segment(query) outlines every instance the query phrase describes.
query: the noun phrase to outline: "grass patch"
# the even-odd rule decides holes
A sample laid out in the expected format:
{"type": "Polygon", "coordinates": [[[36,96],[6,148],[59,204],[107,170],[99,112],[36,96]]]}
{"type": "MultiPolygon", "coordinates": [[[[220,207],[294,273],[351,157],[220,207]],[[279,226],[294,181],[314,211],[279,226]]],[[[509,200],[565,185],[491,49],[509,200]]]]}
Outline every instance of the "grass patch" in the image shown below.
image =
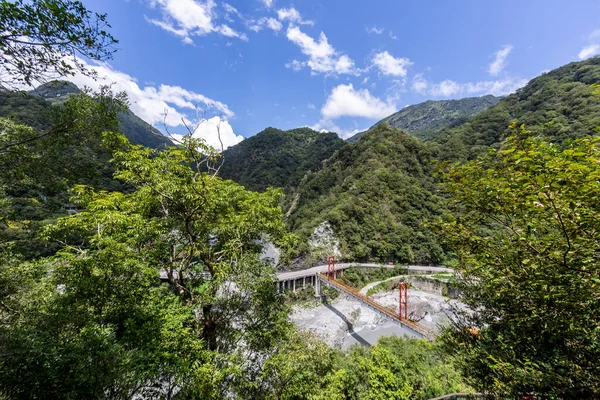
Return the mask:
{"type": "Polygon", "coordinates": [[[390,278],[395,276],[407,274],[406,268],[397,266],[393,268],[368,268],[354,267],[344,270],[343,275],[337,277],[337,279],[345,284],[353,287],[359,289],[370,283],[390,278]]]}
{"type": "Polygon", "coordinates": [[[399,282],[404,281],[404,278],[397,278],[399,279],[395,279],[384,282],[382,282],[375,286],[371,288],[367,291],[367,296],[369,296],[382,292],[389,292],[397,288],[399,282]]]}

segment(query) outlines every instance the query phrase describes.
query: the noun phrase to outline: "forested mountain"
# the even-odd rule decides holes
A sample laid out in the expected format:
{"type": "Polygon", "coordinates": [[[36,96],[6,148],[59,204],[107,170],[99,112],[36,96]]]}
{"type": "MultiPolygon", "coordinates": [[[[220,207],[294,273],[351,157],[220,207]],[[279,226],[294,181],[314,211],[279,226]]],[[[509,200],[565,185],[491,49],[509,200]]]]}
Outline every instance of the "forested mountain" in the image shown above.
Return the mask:
{"type": "MultiPolygon", "coordinates": [[[[302,129],[284,132],[271,128],[226,152],[223,172],[257,190],[273,185],[285,187],[290,211],[285,215],[279,190],[254,191],[216,175],[211,167],[219,154],[200,139],[186,136],[178,147],[154,148],[133,145],[119,132],[125,107],[122,96],[103,88],[98,93],[80,93],[73,85],[59,82],[43,86],[33,95],[4,94],[0,122],[0,399],[409,399],[432,399],[450,393],[483,392],[495,399],[600,399],[600,255],[600,137],[594,137],[599,125],[600,81],[599,58],[552,70],[459,127],[444,128],[442,136],[426,142],[383,121],[354,143],[344,143],[334,134],[302,129]],[[296,284],[277,290],[274,265],[261,259],[261,242],[269,240],[290,256],[294,251],[315,257],[315,252],[287,230],[286,225],[302,238],[332,236],[329,228],[310,235],[328,220],[345,259],[430,263],[447,262],[456,271],[450,282],[461,294],[448,316],[452,321],[432,342],[385,336],[372,348],[352,327],[365,316],[360,309],[327,304],[336,321],[292,302],[313,291],[296,284]],[[330,325],[344,327],[336,336],[351,334],[359,344],[343,351],[319,341],[319,334],[330,325]],[[320,326],[293,325],[290,316],[304,308],[320,326]],[[439,165],[439,158],[458,162],[439,165]]],[[[66,0],[0,1],[0,17],[4,33],[0,45],[0,87],[37,81],[47,76],[93,75],[92,71],[63,61],[74,56],[100,63],[111,59],[117,40],[110,35],[106,15],[88,10],[81,2],[66,0]]],[[[405,310],[432,310],[412,291],[405,310]]]]}
{"type": "Polygon", "coordinates": [[[600,102],[591,85],[600,83],[600,58],[596,57],[584,61],[571,63],[553,70],[533,79],[524,87],[504,98],[496,105],[482,112],[460,126],[443,129],[433,141],[438,144],[438,157],[442,159],[469,159],[486,153],[490,146],[497,147],[511,132],[509,125],[514,122],[518,125],[523,124],[535,134],[542,134],[548,139],[555,142],[562,142],[569,138],[579,138],[584,136],[597,134],[596,126],[600,126],[600,102]]]}
{"type": "Polygon", "coordinates": [[[259,133],[224,151],[224,162],[219,174],[224,178],[233,180],[251,190],[262,191],[269,187],[279,187],[288,189],[296,186],[307,172],[320,170],[323,162],[331,156],[346,143],[334,133],[329,132],[325,133],[315,131],[309,128],[301,128],[285,131],[270,127],[259,133]]]}
{"type": "MultiPolygon", "coordinates": [[[[423,140],[427,140],[433,138],[443,128],[455,126],[459,125],[467,121],[471,117],[496,104],[500,101],[500,97],[496,97],[492,95],[485,96],[466,98],[455,100],[443,100],[437,101],[431,100],[421,103],[409,106],[385,118],[374,125],[371,129],[381,123],[386,122],[392,127],[406,131],[423,140]]],[[[361,132],[348,139],[349,142],[354,142],[359,140],[366,132],[361,132]]]]}
{"type": "MultiPolygon", "coordinates": [[[[7,91],[0,91],[0,117],[10,118],[18,123],[22,123],[37,129],[48,129],[51,122],[49,118],[50,112],[49,108],[52,104],[64,102],[70,95],[81,93],[80,89],[72,83],[65,81],[51,81],[36,88],[26,94],[21,92],[7,91]]],[[[120,129],[132,143],[154,148],[172,145],[171,141],[159,131],[138,117],[129,110],[119,114],[120,129]]]]}
{"type": "Polygon", "coordinates": [[[444,203],[438,195],[433,173],[434,169],[430,152],[426,144],[408,134],[383,123],[372,129],[359,142],[346,144],[330,159],[319,172],[308,174],[299,187],[299,200],[289,219],[290,227],[304,239],[308,238],[316,226],[325,221],[329,221],[339,239],[343,256],[355,260],[369,260],[411,262],[442,262],[444,252],[423,222],[439,214],[444,208],[444,203]]]}
{"type": "MultiPolygon", "coordinates": [[[[490,148],[498,147],[503,140],[513,132],[509,127],[512,123],[523,124],[535,134],[554,142],[562,142],[567,139],[595,135],[600,124],[600,100],[590,85],[600,83],[600,57],[588,60],[569,64],[533,79],[526,86],[458,126],[443,128],[434,140],[423,142],[384,123],[372,128],[358,142],[346,144],[319,172],[306,176],[295,195],[300,199],[289,220],[290,227],[305,240],[322,221],[329,221],[342,246],[344,256],[351,259],[385,261],[392,259],[404,262],[441,262],[444,252],[422,225],[445,209],[445,203],[437,196],[438,188],[434,174],[439,160],[465,160],[487,153],[490,148]]],[[[488,101],[499,100],[492,97],[488,101]]]]}

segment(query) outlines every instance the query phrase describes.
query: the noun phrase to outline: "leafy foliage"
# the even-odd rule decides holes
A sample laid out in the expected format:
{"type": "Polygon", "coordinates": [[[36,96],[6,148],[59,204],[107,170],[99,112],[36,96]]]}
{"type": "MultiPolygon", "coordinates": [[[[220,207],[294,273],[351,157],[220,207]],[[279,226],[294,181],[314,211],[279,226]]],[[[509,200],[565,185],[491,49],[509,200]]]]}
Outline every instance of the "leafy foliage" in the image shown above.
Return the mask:
{"type": "Polygon", "coordinates": [[[329,350],[323,345],[305,340],[291,345],[280,356],[290,355],[284,359],[273,359],[275,366],[269,362],[265,371],[274,380],[283,380],[286,384],[273,385],[274,390],[267,398],[296,398],[369,400],[374,399],[427,399],[449,393],[469,390],[453,366],[453,359],[444,356],[436,346],[423,340],[414,340],[395,337],[383,337],[376,346],[370,348],[354,346],[347,355],[329,350]]]}
{"type": "Polygon", "coordinates": [[[226,179],[231,179],[251,190],[263,191],[270,187],[280,187],[287,191],[296,186],[308,171],[316,172],[322,168],[322,163],[334,154],[345,143],[334,133],[320,133],[308,128],[300,128],[287,131],[283,131],[273,128],[268,128],[263,131],[224,151],[224,161],[220,175],[226,179]]]}
{"type": "MultiPolygon", "coordinates": [[[[443,100],[435,101],[431,100],[406,107],[375,124],[372,128],[384,122],[395,128],[406,131],[423,140],[433,139],[441,129],[449,127],[457,126],[465,122],[471,117],[490,107],[496,105],[501,99],[492,95],[488,95],[480,97],[465,98],[456,100],[443,100]]],[[[348,139],[349,142],[356,142],[367,132],[361,132],[348,139]]]]}
{"type": "MultiPolygon", "coordinates": [[[[255,243],[265,235],[278,236],[283,228],[281,209],[278,204],[279,192],[272,190],[262,193],[248,192],[238,185],[198,170],[203,162],[211,162],[210,150],[199,141],[187,138],[185,147],[160,151],[137,147],[117,150],[118,177],[136,188],[131,193],[96,191],[87,186],[75,186],[73,199],[83,210],[45,229],[45,237],[60,243],[61,249],[54,257],[32,263],[27,286],[31,292],[21,289],[16,299],[12,288],[1,301],[12,306],[0,314],[1,342],[0,385],[8,394],[21,397],[46,397],[56,393],[68,398],[130,397],[134,395],[164,398],[174,391],[182,396],[220,398],[229,390],[225,377],[247,377],[269,353],[270,349],[286,337],[289,327],[285,305],[277,300],[272,267],[259,262],[260,247],[255,243]],[[158,285],[160,273],[168,284],[158,285]],[[32,384],[23,385],[23,379],[32,384]]],[[[0,280],[10,281],[14,276],[11,268],[2,268],[0,280]]]]}
{"type": "MultiPolygon", "coordinates": [[[[129,140],[131,143],[153,148],[162,148],[174,144],[158,130],[141,119],[134,114],[128,109],[124,109],[118,114],[119,128],[129,140]]],[[[71,96],[83,93],[76,85],[70,82],[58,80],[54,80],[46,83],[29,92],[30,95],[43,98],[53,105],[59,105],[65,102],[71,96]]],[[[17,108],[16,112],[25,114],[17,108]]],[[[18,122],[27,123],[24,120],[18,122]]],[[[35,101],[31,100],[32,104],[35,101]]]]}
{"type": "Polygon", "coordinates": [[[598,299],[600,291],[600,270],[598,266],[598,241],[600,237],[600,211],[597,200],[600,193],[600,157],[599,138],[586,138],[565,141],[561,146],[546,142],[525,129],[513,125],[516,135],[508,138],[502,148],[485,158],[449,168],[446,175],[448,189],[455,197],[452,213],[445,222],[440,224],[442,234],[458,253],[457,277],[464,294],[463,299],[475,313],[465,313],[457,323],[457,329],[448,331],[445,338],[448,349],[461,355],[463,371],[473,380],[476,387],[510,396],[532,392],[545,397],[568,398],[594,398],[600,393],[600,309],[598,299]],[[471,327],[481,328],[478,334],[471,327]]]}
{"type": "Polygon", "coordinates": [[[431,154],[425,145],[410,135],[392,128],[385,123],[368,132],[358,143],[348,144],[339,150],[319,172],[307,175],[299,187],[297,208],[291,210],[289,226],[304,239],[308,238],[316,226],[325,221],[329,221],[340,240],[343,257],[354,260],[372,260],[383,261],[439,263],[443,261],[444,251],[423,224],[427,220],[439,214],[444,207],[433,178],[433,168],[431,154]]]}
{"type": "Polygon", "coordinates": [[[343,275],[339,276],[337,279],[355,288],[361,288],[372,282],[380,281],[400,275],[407,275],[407,269],[396,265],[394,268],[352,268],[344,271],[343,275]]]}
{"type": "Polygon", "coordinates": [[[72,184],[86,184],[105,189],[123,189],[123,185],[111,178],[114,170],[108,161],[112,156],[112,151],[122,144],[118,141],[103,141],[109,138],[104,132],[118,129],[117,115],[124,103],[107,91],[92,95],[81,94],[72,97],[58,108],[50,110],[50,116],[55,122],[53,127],[42,133],[24,125],[19,125],[5,119],[0,119],[3,134],[0,138],[0,184],[4,189],[4,199],[8,205],[5,210],[4,223],[0,225],[0,239],[12,243],[14,250],[28,259],[51,254],[56,250],[55,246],[48,246],[36,239],[39,228],[66,214],[64,208],[68,203],[68,190],[72,184]]]}
{"type": "Polygon", "coordinates": [[[11,87],[16,84],[25,84],[30,87],[34,83],[58,76],[72,75],[77,71],[90,75],[94,75],[75,56],[80,56],[100,61],[110,59],[115,50],[113,46],[118,42],[105,30],[109,27],[105,14],[91,13],[80,1],[62,0],[18,0],[14,2],[3,0],[0,3],[0,25],[2,29],[0,36],[0,51],[3,55],[0,65],[9,79],[1,82],[3,87],[11,87]]]}

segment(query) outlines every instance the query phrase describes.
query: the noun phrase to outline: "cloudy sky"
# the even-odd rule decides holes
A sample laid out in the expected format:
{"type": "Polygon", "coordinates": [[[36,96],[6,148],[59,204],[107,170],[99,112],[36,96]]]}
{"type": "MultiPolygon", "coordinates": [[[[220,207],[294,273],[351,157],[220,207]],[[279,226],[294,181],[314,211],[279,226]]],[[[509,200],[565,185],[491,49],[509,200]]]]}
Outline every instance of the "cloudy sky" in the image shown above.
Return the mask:
{"type": "MultiPolygon", "coordinates": [[[[184,133],[183,121],[190,123],[197,119],[196,107],[206,111],[206,121],[197,133],[215,145],[217,124],[227,147],[270,126],[287,129],[303,126],[334,131],[345,137],[369,127],[378,120],[406,106],[427,100],[510,93],[544,71],[600,53],[600,1],[501,1],[373,0],[369,2],[357,0],[191,0],[83,0],[90,10],[108,14],[114,36],[120,40],[114,60],[97,67],[101,76],[117,90],[125,90],[129,95],[133,111],[143,119],[163,130],[163,120],[172,133],[184,133]]],[[[94,86],[100,84],[77,76],[74,80],[79,85],[94,86]]]]}

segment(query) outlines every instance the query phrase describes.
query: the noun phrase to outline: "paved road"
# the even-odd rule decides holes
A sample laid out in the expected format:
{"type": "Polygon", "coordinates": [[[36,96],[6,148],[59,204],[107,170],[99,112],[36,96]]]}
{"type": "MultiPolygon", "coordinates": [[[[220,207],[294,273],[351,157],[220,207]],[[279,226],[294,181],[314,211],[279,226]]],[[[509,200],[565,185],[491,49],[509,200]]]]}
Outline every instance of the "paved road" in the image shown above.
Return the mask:
{"type": "MultiPolygon", "coordinates": [[[[328,266],[326,265],[320,265],[315,267],[307,269],[295,271],[277,273],[278,279],[280,281],[284,281],[302,278],[316,275],[318,273],[326,273],[328,266]]],[[[412,272],[432,273],[453,272],[450,268],[443,267],[421,266],[409,266],[402,266],[412,272]]],[[[361,267],[377,268],[381,267],[388,268],[394,268],[396,265],[382,264],[358,263],[341,263],[335,265],[336,271],[346,269],[354,266],[361,267]]]]}

